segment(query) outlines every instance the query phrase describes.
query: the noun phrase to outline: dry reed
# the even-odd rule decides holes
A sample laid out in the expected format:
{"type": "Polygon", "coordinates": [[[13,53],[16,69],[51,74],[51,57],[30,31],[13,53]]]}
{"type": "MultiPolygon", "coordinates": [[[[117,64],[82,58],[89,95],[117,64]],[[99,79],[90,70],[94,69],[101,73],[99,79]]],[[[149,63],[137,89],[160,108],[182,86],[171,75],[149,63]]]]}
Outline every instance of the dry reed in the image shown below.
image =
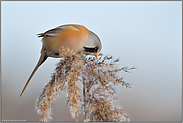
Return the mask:
{"type": "Polygon", "coordinates": [[[124,81],[122,77],[118,76],[120,71],[128,72],[133,69],[136,69],[133,67],[129,68],[127,67],[117,68],[116,64],[119,60],[113,60],[112,56],[104,56],[100,53],[98,60],[94,57],[90,57],[83,54],[77,53],[65,48],[61,49],[62,54],[60,54],[61,59],[52,75],[50,80],[43,89],[41,94],[38,98],[36,102],[36,108],[37,112],[41,115],[40,121],[45,122],[51,120],[52,102],[61,94],[59,93],[63,91],[67,93],[67,105],[70,106],[70,111],[73,119],[78,122],[78,115],[83,109],[85,117],[85,122],[118,122],[129,121],[130,117],[123,113],[119,106],[114,105],[117,99],[116,93],[117,87],[116,85],[121,85],[126,88],[130,88],[130,84],[124,81]]]}

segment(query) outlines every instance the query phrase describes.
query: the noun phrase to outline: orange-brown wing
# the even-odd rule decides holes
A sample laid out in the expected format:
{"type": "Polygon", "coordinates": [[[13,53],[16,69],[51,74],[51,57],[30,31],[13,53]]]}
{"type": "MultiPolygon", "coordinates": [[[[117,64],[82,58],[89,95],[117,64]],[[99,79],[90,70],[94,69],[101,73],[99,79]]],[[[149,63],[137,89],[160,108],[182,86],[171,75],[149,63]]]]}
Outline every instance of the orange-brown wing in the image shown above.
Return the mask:
{"type": "Polygon", "coordinates": [[[48,31],[43,34],[42,33],[43,39],[43,45],[46,47],[46,51],[49,51],[58,52],[61,47],[64,46],[65,46],[74,50],[79,50],[83,45],[87,37],[87,35],[91,32],[84,27],[79,25],[64,25],[48,31]]]}

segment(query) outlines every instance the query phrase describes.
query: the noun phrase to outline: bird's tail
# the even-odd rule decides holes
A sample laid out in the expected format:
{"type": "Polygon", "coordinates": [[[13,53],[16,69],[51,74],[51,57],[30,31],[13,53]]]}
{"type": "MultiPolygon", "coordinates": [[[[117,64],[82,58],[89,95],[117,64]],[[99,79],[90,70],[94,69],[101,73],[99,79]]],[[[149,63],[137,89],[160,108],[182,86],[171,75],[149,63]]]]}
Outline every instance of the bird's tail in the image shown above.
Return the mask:
{"type": "Polygon", "coordinates": [[[47,58],[47,56],[45,50],[42,49],[41,51],[41,55],[39,60],[37,64],[31,74],[28,80],[27,81],[27,82],[24,87],[20,95],[20,97],[21,97],[26,88],[34,74],[38,68],[47,58]]]}

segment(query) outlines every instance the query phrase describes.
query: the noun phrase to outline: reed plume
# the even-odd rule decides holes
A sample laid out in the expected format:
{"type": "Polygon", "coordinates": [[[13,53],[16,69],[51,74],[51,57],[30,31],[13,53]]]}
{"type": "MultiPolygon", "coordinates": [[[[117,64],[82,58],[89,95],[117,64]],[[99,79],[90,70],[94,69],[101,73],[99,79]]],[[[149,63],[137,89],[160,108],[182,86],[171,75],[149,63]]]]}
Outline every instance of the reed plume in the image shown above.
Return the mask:
{"type": "Polygon", "coordinates": [[[122,77],[120,77],[119,72],[121,71],[128,72],[133,69],[135,69],[135,67],[130,68],[126,67],[118,68],[116,63],[119,62],[119,59],[113,60],[112,56],[109,56],[100,54],[98,59],[94,57],[85,55],[77,52],[72,51],[63,47],[61,50],[62,54],[60,54],[61,60],[57,65],[51,77],[51,79],[45,86],[42,91],[41,95],[37,98],[36,105],[36,110],[41,116],[40,121],[45,122],[51,120],[52,104],[55,99],[59,96],[61,92],[66,92],[67,96],[67,104],[70,108],[71,116],[78,122],[78,115],[83,110],[85,117],[84,122],[120,122],[129,121],[130,117],[124,113],[121,109],[119,105],[114,105],[117,100],[117,85],[120,85],[126,88],[130,88],[130,84],[124,81],[122,77]]]}

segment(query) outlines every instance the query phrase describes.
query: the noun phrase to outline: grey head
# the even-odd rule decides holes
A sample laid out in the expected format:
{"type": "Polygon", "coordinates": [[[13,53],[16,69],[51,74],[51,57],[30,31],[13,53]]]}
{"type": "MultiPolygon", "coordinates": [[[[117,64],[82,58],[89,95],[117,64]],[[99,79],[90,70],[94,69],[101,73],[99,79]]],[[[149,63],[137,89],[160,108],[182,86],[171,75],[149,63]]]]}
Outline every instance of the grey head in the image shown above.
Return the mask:
{"type": "Polygon", "coordinates": [[[96,55],[94,56],[98,55],[98,54],[101,50],[102,49],[102,45],[100,39],[99,38],[95,33],[91,32],[91,33],[88,37],[86,42],[85,43],[83,49],[84,47],[84,53],[88,55],[96,55]]]}

